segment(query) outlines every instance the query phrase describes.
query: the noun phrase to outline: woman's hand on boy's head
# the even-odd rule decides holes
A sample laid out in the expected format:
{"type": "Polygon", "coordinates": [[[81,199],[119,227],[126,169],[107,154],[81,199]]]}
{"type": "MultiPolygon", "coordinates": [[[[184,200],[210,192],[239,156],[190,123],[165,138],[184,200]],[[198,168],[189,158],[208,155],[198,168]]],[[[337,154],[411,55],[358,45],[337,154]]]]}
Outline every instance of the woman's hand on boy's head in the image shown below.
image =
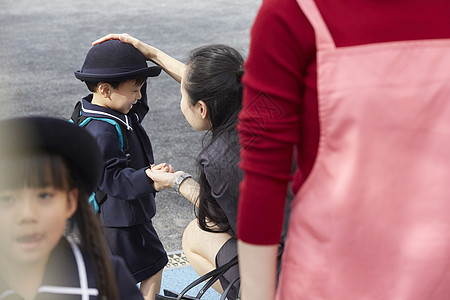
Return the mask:
{"type": "Polygon", "coordinates": [[[121,33],[123,34],[109,34],[98,39],[92,43],[92,46],[103,42],[109,40],[114,39],[119,40],[125,43],[131,44],[135,46],[134,43],[139,42],[139,40],[133,37],[126,33],[121,33]]]}
{"type": "Polygon", "coordinates": [[[146,59],[151,60],[156,54],[157,49],[148,45],[144,43],[138,39],[126,33],[121,33],[123,34],[109,34],[99,39],[98,39],[92,43],[93,46],[108,40],[115,39],[132,45],[140,51],[146,58],[146,59]]]}

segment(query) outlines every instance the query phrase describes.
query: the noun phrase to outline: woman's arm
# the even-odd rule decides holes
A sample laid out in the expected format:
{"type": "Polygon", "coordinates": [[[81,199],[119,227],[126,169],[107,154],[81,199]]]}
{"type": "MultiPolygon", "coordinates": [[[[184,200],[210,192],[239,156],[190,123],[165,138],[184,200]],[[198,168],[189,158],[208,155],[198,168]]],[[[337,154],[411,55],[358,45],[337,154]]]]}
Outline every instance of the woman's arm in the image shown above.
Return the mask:
{"type": "Polygon", "coordinates": [[[277,261],[278,245],[254,245],[238,240],[239,267],[241,279],[242,299],[245,300],[272,300],[275,298],[276,280],[276,271],[277,261]]]}
{"type": "Polygon", "coordinates": [[[129,34],[124,33],[122,34],[109,34],[93,42],[92,45],[93,45],[112,39],[117,39],[125,43],[129,43],[139,50],[147,59],[152,61],[163,68],[164,71],[178,82],[180,83],[186,69],[186,65],[183,63],[156,48],[149,45],[129,35],[129,34]]]}
{"type": "Polygon", "coordinates": [[[183,181],[180,186],[179,189],[180,194],[190,201],[193,204],[198,207],[198,199],[200,192],[200,187],[198,183],[193,179],[192,178],[188,178],[184,180],[183,181]]]}
{"type": "MultiPolygon", "coordinates": [[[[311,110],[317,108],[315,94],[315,82],[311,78],[316,72],[315,68],[308,69],[315,55],[314,32],[295,1],[265,0],[262,5],[254,22],[248,56],[243,79],[244,89],[243,102],[238,129],[242,146],[240,167],[244,170],[244,178],[240,186],[240,192],[237,235],[239,240],[238,249],[243,300],[274,299],[276,280],[276,269],[277,245],[280,240],[282,229],[286,195],[288,183],[291,179],[293,145],[297,150],[311,143],[315,133],[316,123],[308,120],[316,120],[311,116],[317,116],[311,110]],[[261,107],[271,110],[271,114],[259,109],[261,107]],[[309,80],[305,85],[305,74],[309,80]]],[[[300,156],[298,161],[309,161],[308,157],[300,156]]],[[[282,261],[288,267],[289,261],[282,261]]]]}
{"type": "MultiPolygon", "coordinates": [[[[158,170],[155,166],[147,169],[146,173],[149,178],[153,180],[154,184],[155,190],[160,191],[169,188],[173,189],[177,178],[186,173],[182,171],[178,171],[174,173],[163,171],[165,170],[158,170]]],[[[199,196],[200,190],[199,184],[193,179],[190,177],[183,180],[179,186],[179,191],[181,195],[187,199],[192,203],[198,207],[197,201],[199,196]]]]}

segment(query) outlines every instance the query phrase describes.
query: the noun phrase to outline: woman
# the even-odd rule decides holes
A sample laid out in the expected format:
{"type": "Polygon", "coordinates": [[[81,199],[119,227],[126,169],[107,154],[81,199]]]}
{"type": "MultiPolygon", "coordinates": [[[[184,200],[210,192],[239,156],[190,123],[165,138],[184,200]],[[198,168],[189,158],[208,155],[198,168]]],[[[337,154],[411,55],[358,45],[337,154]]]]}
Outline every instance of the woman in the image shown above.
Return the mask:
{"type": "Polygon", "coordinates": [[[446,262],[450,259],[450,239],[446,238],[450,227],[448,190],[450,138],[449,80],[450,50],[449,1],[386,1],[265,0],[262,4],[253,26],[249,55],[245,66],[243,106],[239,121],[239,137],[243,145],[241,166],[245,173],[240,192],[238,230],[242,295],[247,300],[321,299],[326,300],[386,299],[433,300],[447,299],[450,292],[450,272],[446,262]],[[279,284],[275,290],[275,277],[277,244],[282,228],[284,192],[289,181],[293,149],[296,154],[298,170],[292,184],[297,195],[293,201],[279,284]],[[273,114],[254,108],[262,105],[269,107],[273,114]],[[415,26],[417,18],[426,26],[415,26]]]}
{"type": "MultiPolygon", "coordinates": [[[[159,50],[144,43],[126,34],[111,34],[93,43],[95,44],[110,39],[117,39],[133,45],[143,53],[146,58],[161,66],[168,74],[181,84],[180,88],[182,96],[180,107],[183,114],[193,129],[207,132],[208,141],[199,155],[197,162],[200,174],[199,182],[195,181],[190,175],[183,172],[167,173],[159,172],[154,169],[148,171],[148,175],[154,180],[156,189],[172,188],[197,206],[197,218],[188,225],[183,234],[183,250],[189,261],[198,274],[202,275],[229,261],[237,255],[236,234],[236,222],[239,191],[239,184],[243,176],[238,166],[240,148],[236,131],[237,117],[241,107],[242,90],[241,79],[243,72],[243,57],[234,49],[225,45],[214,45],[204,46],[193,50],[187,66],[159,50]]],[[[221,294],[231,281],[239,276],[237,266],[228,271],[220,281],[221,285],[215,284],[214,288],[221,294]]],[[[235,299],[239,284],[235,285],[229,295],[229,299],[235,299]]]]}

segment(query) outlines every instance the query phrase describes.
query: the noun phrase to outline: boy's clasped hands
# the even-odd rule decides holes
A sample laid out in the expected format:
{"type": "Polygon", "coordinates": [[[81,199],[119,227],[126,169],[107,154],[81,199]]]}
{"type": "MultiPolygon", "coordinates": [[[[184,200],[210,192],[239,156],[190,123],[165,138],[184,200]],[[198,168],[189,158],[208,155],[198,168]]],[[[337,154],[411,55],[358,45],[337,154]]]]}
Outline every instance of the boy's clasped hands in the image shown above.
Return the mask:
{"type": "Polygon", "coordinates": [[[154,187],[156,191],[160,191],[169,188],[174,188],[174,185],[177,178],[186,172],[180,171],[175,171],[172,165],[165,163],[161,163],[157,165],[151,165],[150,168],[146,169],[146,174],[153,182],[154,187]]]}

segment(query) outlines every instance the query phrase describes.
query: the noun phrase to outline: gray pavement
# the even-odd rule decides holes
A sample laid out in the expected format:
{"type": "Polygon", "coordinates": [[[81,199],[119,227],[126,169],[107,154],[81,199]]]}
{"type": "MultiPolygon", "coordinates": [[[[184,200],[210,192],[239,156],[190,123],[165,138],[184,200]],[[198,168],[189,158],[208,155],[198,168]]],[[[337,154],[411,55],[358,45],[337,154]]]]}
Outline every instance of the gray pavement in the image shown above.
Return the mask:
{"type": "MultiPolygon", "coordinates": [[[[0,8],[0,118],[29,115],[42,115],[69,118],[75,103],[89,92],[84,85],[74,77],[73,72],[80,68],[92,41],[110,32],[127,32],[185,62],[190,50],[202,45],[216,43],[229,44],[247,57],[250,28],[262,0],[193,0],[189,1],[173,0],[136,0],[132,1],[114,0],[91,1],[87,0],[1,0],[0,8]]],[[[201,148],[202,133],[193,131],[183,117],[179,109],[179,85],[164,72],[161,76],[149,80],[149,99],[151,110],[143,124],[152,140],[156,162],[169,162],[176,168],[195,174],[195,158],[201,148]]],[[[185,199],[171,191],[162,191],[157,196],[157,213],[154,224],[167,251],[181,250],[181,236],[184,228],[194,217],[192,205],[185,199]]]]}

